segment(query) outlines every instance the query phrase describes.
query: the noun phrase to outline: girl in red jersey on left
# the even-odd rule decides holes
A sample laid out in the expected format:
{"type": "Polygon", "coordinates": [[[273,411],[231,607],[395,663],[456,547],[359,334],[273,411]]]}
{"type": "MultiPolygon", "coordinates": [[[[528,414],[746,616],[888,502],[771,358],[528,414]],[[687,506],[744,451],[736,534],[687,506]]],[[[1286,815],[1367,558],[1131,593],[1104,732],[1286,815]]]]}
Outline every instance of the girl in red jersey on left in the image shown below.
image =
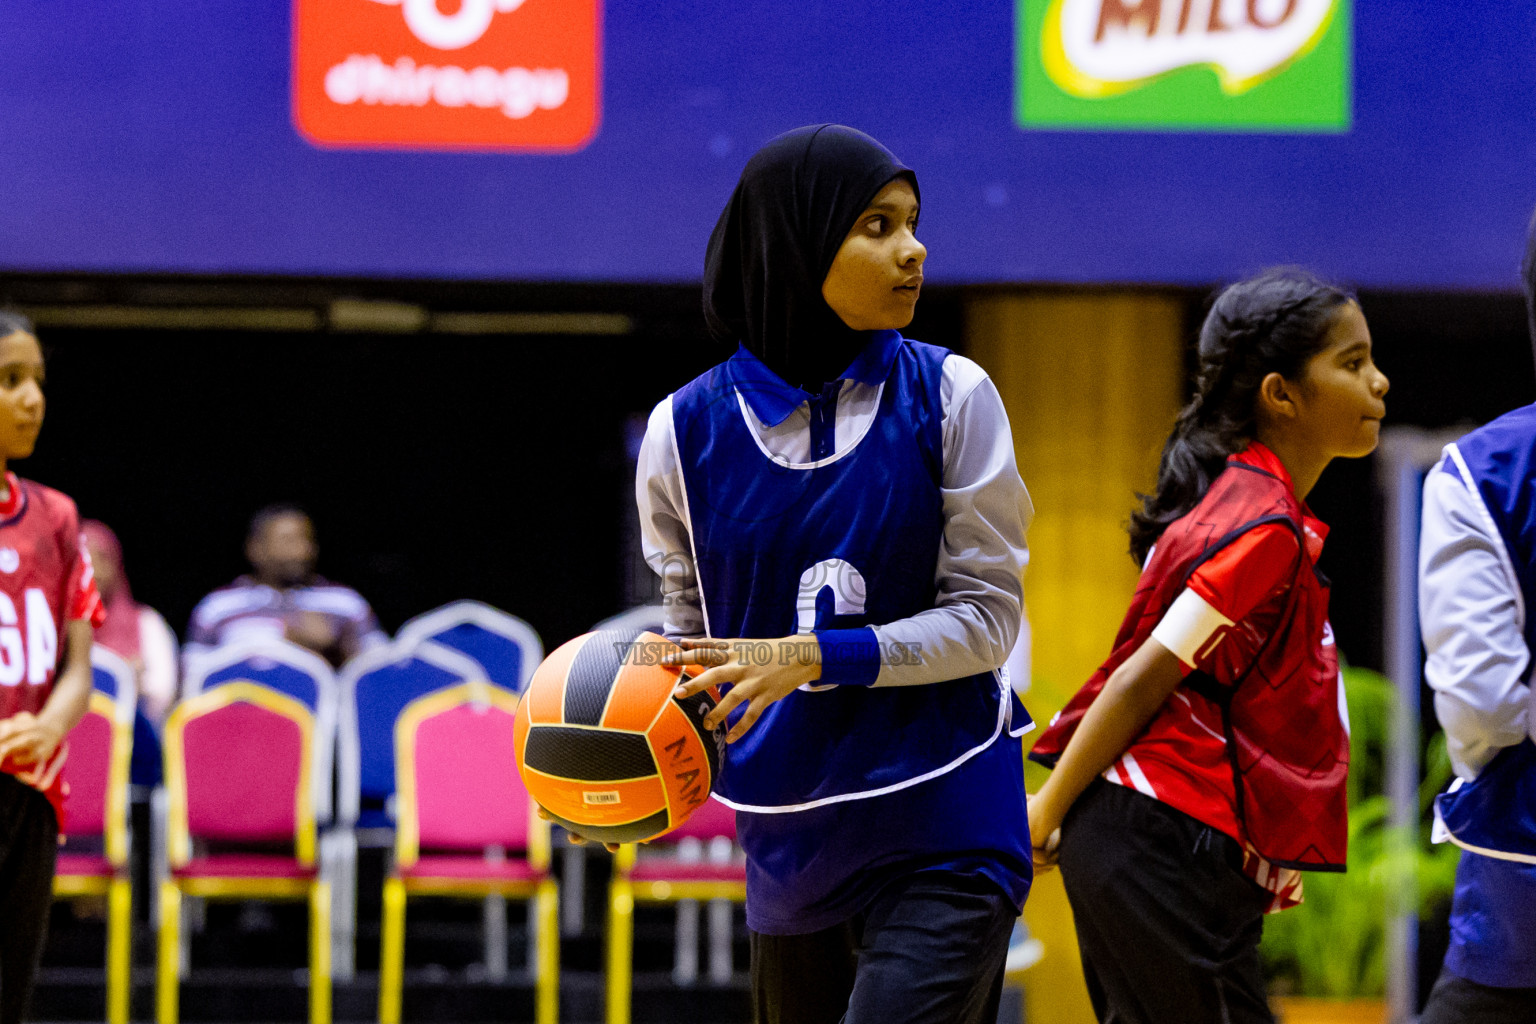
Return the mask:
{"type": "Polygon", "coordinates": [[[75,504],[62,493],[19,478],[6,469],[9,462],[32,454],[44,415],[44,363],[31,323],[16,314],[0,311],[0,552],[0,908],[0,1024],[20,1024],[29,998],[46,929],[64,795],[60,771],[68,751],[64,739],[85,714],[92,687],[90,652],[93,627],[105,620],[81,537],[75,504]]]}

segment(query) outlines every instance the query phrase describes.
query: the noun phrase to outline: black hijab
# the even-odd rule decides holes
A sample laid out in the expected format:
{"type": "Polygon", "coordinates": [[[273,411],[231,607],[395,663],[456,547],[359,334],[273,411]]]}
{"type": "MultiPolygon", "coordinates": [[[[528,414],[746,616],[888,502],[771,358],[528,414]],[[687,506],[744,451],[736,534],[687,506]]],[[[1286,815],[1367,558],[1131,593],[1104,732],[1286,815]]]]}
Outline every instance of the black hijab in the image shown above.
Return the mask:
{"type": "Polygon", "coordinates": [[[787,382],[814,392],[844,371],[867,342],[871,333],[850,329],[823,300],[821,288],[838,250],[857,218],[884,186],[897,177],[906,177],[917,190],[916,176],[876,140],[854,129],[838,125],[816,125],[793,130],[770,141],[750,159],[709,240],[704,279],[704,313],[712,337],[732,345],[739,342],[787,382]]]}

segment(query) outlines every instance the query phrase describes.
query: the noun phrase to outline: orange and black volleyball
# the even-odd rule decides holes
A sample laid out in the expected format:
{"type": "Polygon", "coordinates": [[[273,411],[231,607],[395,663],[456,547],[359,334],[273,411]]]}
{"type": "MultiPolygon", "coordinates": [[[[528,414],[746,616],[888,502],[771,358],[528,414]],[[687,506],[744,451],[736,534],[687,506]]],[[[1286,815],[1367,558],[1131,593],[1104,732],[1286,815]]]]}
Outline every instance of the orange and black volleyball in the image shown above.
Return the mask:
{"type": "Polygon", "coordinates": [[[517,766],[529,794],[563,827],[588,839],[612,844],[650,840],[678,826],[709,797],[719,770],[724,730],[706,730],[702,720],[720,699],[714,687],[681,701],[672,697],[681,670],[659,664],[666,654],[680,650],[673,642],[653,632],[597,631],[580,636],[556,648],[537,668],[517,708],[514,737],[517,766]]]}

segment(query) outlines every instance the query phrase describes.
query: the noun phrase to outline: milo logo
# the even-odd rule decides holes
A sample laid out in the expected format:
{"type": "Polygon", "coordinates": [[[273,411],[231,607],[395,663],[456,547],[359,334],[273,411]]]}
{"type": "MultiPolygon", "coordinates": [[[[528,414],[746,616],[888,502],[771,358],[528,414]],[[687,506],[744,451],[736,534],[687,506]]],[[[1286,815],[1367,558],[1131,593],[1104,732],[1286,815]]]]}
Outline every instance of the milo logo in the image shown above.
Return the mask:
{"type": "Polygon", "coordinates": [[[1018,0],[1016,118],[1025,127],[1338,131],[1348,127],[1350,95],[1350,0],[1018,0]]]}

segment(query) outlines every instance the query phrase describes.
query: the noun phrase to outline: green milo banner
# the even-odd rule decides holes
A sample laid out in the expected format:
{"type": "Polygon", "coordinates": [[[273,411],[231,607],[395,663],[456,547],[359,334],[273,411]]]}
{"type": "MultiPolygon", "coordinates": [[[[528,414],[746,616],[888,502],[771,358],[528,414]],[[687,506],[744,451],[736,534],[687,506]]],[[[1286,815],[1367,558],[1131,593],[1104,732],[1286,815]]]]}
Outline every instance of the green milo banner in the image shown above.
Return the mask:
{"type": "Polygon", "coordinates": [[[1352,52],[1351,0],[1017,0],[1015,118],[1025,128],[1115,130],[1341,132],[1350,128],[1352,52]]]}

